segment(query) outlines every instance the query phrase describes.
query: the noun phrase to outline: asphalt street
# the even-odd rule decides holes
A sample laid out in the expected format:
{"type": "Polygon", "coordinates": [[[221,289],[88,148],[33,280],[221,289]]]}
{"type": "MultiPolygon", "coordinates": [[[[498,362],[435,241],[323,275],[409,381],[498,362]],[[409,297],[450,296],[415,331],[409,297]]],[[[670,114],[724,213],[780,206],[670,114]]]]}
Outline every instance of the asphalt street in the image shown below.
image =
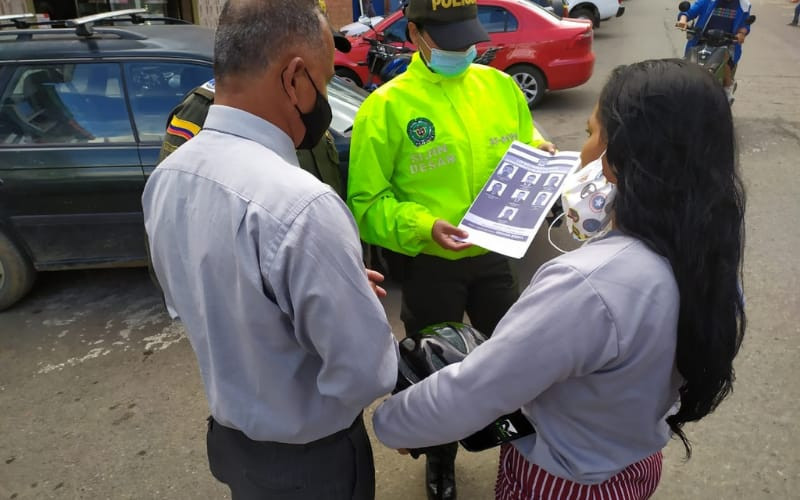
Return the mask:
{"type": "MultiPolygon", "coordinates": [[[[13,309],[0,314],[0,498],[71,499],[180,499],[229,498],[226,488],[214,481],[207,469],[204,439],[207,406],[194,356],[180,324],[169,321],[144,269],[116,269],[41,274],[33,292],[13,309]]],[[[665,471],[655,499],[800,499],[800,384],[796,383],[800,372],[800,258],[796,257],[800,242],[800,181],[796,171],[800,156],[800,29],[787,26],[794,5],[785,0],[753,0],[757,21],[745,45],[734,107],[741,167],[746,184],[748,200],[744,285],[749,323],[744,345],[736,362],[737,377],[734,393],[709,418],[685,428],[695,448],[691,460],[685,461],[680,443],[672,442],[665,451],[665,471]]],[[[533,113],[537,122],[562,150],[579,150],[585,137],[584,126],[606,77],[614,66],[649,58],[682,56],[683,35],[673,28],[678,1],[628,0],[625,16],[604,23],[595,33],[596,66],[592,79],[581,87],[549,95],[533,113]]],[[[424,461],[402,456],[374,441],[379,500],[423,500],[424,461]]],[[[475,454],[461,451],[457,461],[459,497],[465,500],[493,499],[497,450],[475,454]]],[[[517,268],[525,284],[541,263],[555,255],[542,232],[517,268]]],[[[399,291],[391,285],[385,307],[398,335],[403,331],[399,318],[399,291]]],[[[554,231],[554,239],[562,246],[572,245],[563,228],[554,231]]]]}

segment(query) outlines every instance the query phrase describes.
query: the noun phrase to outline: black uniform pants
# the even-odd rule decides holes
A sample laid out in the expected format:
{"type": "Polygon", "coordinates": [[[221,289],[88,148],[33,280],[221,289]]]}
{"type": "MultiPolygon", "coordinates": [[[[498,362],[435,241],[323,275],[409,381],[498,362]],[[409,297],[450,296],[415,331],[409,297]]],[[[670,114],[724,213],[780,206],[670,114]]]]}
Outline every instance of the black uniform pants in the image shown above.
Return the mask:
{"type": "Polygon", "coordinates": [[[453,261],[428,255],[419,255],[415,257],[407,257],[403,263],[401,284],[402,290],[402,304],[401,317],[408,336],[429,325],[449,321],[462,322],[465,311],[469,318],[470,324],[486,336],[491,336],[496,325],[519,296],[518,286],[507,257],[498,254],[490,253],[481,256],[465,258],[453,261]]]}
{"type": "MultiPolygon", "coordinates": [[[[429,255],[419,255],[415,257],[407,257],[403,260],[401,274],[402,302],[401,317],[408,336],[429,325],[444,322],[462,322],[466,313],[472,326],[488,337],[492,334],[497,324],[519,296],[519,289],[508,258],[498,254],[490,253],[481,256],[464,258],[453,261],[429,255]]],[[[428,452],[429,456],[435,454],[442,460],[454,461],[458,448],[457,442],[439,447],[436,452],[428,452]]]]}
{"type": "Polygon", "coordinates": [[[301,445],[251,440],[243,432],[221,425],[209,416],[207,439],[207,450],[210,469],[215,478],[231,487],[232,500],[369,500],[374,499],[375,491],[374,466],[372,450],[362,417],[360,414],[351,427],[316,441],[301,445]]]}

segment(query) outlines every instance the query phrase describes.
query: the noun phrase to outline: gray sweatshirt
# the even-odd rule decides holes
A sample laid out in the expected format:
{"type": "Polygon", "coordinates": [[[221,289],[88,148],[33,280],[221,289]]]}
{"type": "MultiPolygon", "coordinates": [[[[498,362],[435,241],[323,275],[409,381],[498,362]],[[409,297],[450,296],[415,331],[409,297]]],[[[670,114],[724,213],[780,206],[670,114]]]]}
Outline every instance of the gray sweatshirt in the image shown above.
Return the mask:
{"type": "Polygon", "coordinates": [[[554,475],[582,483],[598,483],[663,448],[671,436],[665,419],[676,402],[681,379],[674,365],[680,295],[669,263],[638,240],[615,231],[595,241],[542,265],[520,298],[499,323],[492,337],[460,363],[451,365],[381,404],[373,418],[375,433],[382,442],[391,448],[418,448],[463,439],[500,416],[521,408],[538,433],[512,442],[522,455],[554,475]]]}

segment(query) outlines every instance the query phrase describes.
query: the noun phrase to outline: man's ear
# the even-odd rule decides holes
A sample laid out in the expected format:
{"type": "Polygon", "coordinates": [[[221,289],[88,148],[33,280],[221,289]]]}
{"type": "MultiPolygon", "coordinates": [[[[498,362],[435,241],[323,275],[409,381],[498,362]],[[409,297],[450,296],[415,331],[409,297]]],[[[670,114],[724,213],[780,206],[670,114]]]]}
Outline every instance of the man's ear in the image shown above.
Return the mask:
{"type": "Polygon", "coordinates": [[[306,66],[302,58],[298,57],[295,57],[290,60],[288,64],[281,74],[282,85],[288,97],[290,102],[293,106],[297,106],[298,102],[297,84],[299,75],[304,72],[306,66]]]}
{"type": "Polygon", "coordinates": [[[415,39],[419,36],[419,31],[415,23],[408,21],[406,28],[406,36],[409,42],[410,42],[416,45],[415,39]]]}

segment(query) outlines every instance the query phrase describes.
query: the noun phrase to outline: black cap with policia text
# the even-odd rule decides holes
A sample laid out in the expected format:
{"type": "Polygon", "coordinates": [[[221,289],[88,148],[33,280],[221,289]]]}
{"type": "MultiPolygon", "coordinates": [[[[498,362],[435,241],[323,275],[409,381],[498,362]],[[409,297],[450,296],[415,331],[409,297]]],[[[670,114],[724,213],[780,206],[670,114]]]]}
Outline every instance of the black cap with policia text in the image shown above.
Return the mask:
{"type": "Polygon", "coordinates": [[[440,49],[451,51],[462,51],[477,43],[490,40],[488,34],[477,19],[477,0],[409,0],[405,11],[405,15],[409,21],[419,25],[427,32],[440,49]]]}

